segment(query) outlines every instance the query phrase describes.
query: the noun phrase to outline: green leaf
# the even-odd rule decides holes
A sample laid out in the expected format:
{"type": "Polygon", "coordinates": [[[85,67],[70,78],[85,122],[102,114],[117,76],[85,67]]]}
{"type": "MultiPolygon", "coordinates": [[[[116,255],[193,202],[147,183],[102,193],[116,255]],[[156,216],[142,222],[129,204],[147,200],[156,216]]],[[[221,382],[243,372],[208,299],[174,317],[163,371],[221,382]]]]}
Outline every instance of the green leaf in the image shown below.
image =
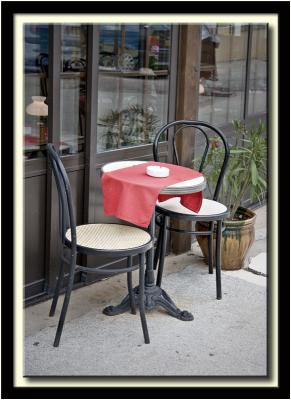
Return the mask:
{"type": "Polygon", "coordinates": [[[232,173],[233,175],[237,175],[238,173],[242,171],[246,171],[246,168],[243,168],[240,167],[233,169],[232,173]]]}
{"type": "Polygon", "coordinates": [[[251,165],[251,177],[252,183],[255,187],[257,185],[258,177],[258,173],[256,165],[254,161],[255,160],[252,160],[251,165]]]}
{"type": "Polygon", "coordinates": [[[267,184],[266,180],[265,180],[260,176],[258,176],[258,180],[261,185],[265,188],[267,188],[267,184]]]}
{"type": "Polygon", "coordinates": [[[230,154],[239,154],[246,153],[247,149],[230,149],[230,154]]]}

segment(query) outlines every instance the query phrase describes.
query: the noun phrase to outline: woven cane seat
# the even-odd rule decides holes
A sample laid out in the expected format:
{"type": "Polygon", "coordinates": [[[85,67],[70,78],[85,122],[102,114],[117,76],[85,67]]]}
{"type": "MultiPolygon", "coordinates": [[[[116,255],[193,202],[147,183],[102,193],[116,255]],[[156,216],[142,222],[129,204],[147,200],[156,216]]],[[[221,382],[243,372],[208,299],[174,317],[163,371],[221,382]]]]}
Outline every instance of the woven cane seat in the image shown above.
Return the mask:
{"type": "MultiPolygon", "coordinates": [[[[80,225],[76,227],[77,241],[77,245],[98,250],[121,250],[130,249],[142,246],[151,241],[151,237],[148,232],[138,228],[119,224],[88,224],[84,225],[80,225]]],[[[69,229],[66,233],[66,238],[71,242],[71,230],[69,229]]]]}
{"type": "Polygon", "coordinates": [[[176,213],[197,216],[202,217],[200,216],[205,216],[218,215],[227,212],[227,208],[223,204],[213,200],[207,199],[203,199],[201,207],[198,213],[195,212],[183,206],[180,202],[180,198],[176,197],[175,198],[171,198],[163,202],[156,203],[158,207],[176,213]]]}

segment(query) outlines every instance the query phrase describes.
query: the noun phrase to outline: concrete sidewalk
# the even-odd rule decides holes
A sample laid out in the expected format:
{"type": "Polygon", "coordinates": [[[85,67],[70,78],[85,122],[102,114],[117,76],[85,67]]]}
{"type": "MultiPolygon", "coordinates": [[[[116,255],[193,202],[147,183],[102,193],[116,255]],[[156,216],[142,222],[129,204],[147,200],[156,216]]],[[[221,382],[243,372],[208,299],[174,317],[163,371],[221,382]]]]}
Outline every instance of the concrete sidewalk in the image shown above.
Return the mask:
{"type": "MultiPolygon", "coordinates": [[[[25,310],[25,376],[229,376],[266,376],[266,355],[266,276],[254,273],[248,270],[248,261],[245,268],[238,271],[222,271],[222,300],[216,301],[215,275],[209,275],[198,248],[193,246],[192,252],[177,256],[171,255],[167,257],[163,283],[163,287],[176,303],[179,308],[188,310],[194,314],[194,321],[184,322],[171,317],[160,308],[146,312],[151,344],[144,344],[139,315],[124,314],[113,317],[102,315],[102,309],[109,304],[118,304],[126,293],[126,274],[120,275],[77,290],[73,292],[61,341],[59,348],[53,348],[53,342],[62,301],[61,297],[55,317],[49,318],[50,301],[30,307],[25,310]]],[[[256,239],[248,256],[253,258],[266,251],[266,207],[257,208],[256,239]]],[[[137,272],[133,277],[137,285],[137,272]]]]}

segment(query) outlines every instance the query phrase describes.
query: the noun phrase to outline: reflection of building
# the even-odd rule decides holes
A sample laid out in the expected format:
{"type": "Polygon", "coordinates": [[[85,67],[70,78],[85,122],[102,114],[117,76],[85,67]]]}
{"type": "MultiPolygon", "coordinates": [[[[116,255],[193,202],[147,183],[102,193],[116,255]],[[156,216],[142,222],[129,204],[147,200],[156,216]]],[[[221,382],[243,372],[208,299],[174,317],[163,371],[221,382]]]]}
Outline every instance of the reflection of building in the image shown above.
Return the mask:
{"type": "MultiPolygon", "coordinates": [[[[59,145],[71,181],[76,208],[77,223],[100,221],[104,220],[99,174],[101,165],[107,162],[122,159],[152,159],[152,139],[157,128],[167,122],[176,118],[197,118],[208,121],[222,128],[228,135],[231,120],[238,117],[248,121],[266,116],[266,69],[266,25],[216,25],[209,27],[208,32],[199,25],[93,25],[61,25],[26,25],[24,41],[25,61],[24,127],[25,185],[25,280],[26,298],[31,301],[51,293],[55,281],[56,261],[55,239],[57,234],[57,217],[54,213],[54,189],[50,173],[47,168],[43,144],[38,135],[39,129],[37,117],[25,113],[25,108],[31,101],[32,96],[45,96],[48,107],[47,127],[49,140],[59,145]],[[52,38],[57,45],[53,53],[49,54],[49,42],[52,38]],[[50,70],[55,60],[61,68],[50,70]]],[[[183,156],[188,163],[192,160],[191,146],[185,145],[183,156]]],[[[76,285],[80,285],[86,278],[76,274],[76,285]]],[[[166,162],[167,145],[165,141],[163,151],[166,162]]]]}
{"type": "Polygon", "coordinates": [[[216,56],[216,49],[219,44],[219,37],[215,33],[215,26],[209,25],[202,25],[201,40],[201,60],[200,73],[200,77],[206,79],[215,80],[217,79],[216,56]]]}
{"type": "Polygon", "coordinates": [[[222,25],[212,26],[207,37],[208,40],[206,44],[206,39],[202,41],[201,56],[201,66],[200,75],[205,95],[200,97],[199,106],[199,112],[200,118],[210,121],[219,126],[225,126],[233,119],[247,119],[258,114],[264,114],[266,110],[267,56],[266,33],[266,26],[262,25],[251,26],[246,24],[238,24],[234,25],[222,25]]]}

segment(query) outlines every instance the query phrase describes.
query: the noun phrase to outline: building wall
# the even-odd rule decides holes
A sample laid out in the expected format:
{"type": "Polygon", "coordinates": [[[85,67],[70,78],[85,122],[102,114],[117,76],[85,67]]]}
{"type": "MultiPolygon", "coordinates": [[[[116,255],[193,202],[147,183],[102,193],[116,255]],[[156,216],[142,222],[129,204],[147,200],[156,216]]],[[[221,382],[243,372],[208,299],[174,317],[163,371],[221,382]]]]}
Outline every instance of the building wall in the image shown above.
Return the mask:
{"type": "MultiPolygon", "coordinates": [[[[59,150],[71,181],[78,223],[109,221],[104,215],[100,182],[100,167],[107,162],[124,159],[152,159],[152,141],[159,126],[177,118],[199,118],[226,129],[231,140],[230,122],[233,118],[257,119],[266,115],[267,82],[266,77],[266,27],[252,28],[251,48],[248,43],[250,26],[212,27],[212,32],[219,37],[218,47],[203,40],[199,26],[180,26],[151,25],[129,26],[90,26],[64,25],[54,26],[34,25],[25,27],[24,46],[25,81],[24,107],[25,122],[24,131],[25,195],[25,275],[26,297],[32,301],[51,295],[55,282],[58,267],[57,226],[58,221],[56,192],[51,172],[48,168],[44,146],[47,141],[53,142],[59,150]],[[49,103],[48,115],[33,115],[26,113],[34,95],[43,96],[45,104],[49,103]],[[134,133],[126,128],[135,126],[134,133]]],[[[188,142],[182,142],[180,147],[187,163],[191,162],[192,149],[188,142]]],[[[176,237],[177,251],[183,251],[186,242],[181,236],[176,237]]],[[[163,146],[163,161],[170,161],[166,142],[163,146]]],[[[77,275],[75,284],[80,285],[87,281],[87,277],[77,275]]]]}

